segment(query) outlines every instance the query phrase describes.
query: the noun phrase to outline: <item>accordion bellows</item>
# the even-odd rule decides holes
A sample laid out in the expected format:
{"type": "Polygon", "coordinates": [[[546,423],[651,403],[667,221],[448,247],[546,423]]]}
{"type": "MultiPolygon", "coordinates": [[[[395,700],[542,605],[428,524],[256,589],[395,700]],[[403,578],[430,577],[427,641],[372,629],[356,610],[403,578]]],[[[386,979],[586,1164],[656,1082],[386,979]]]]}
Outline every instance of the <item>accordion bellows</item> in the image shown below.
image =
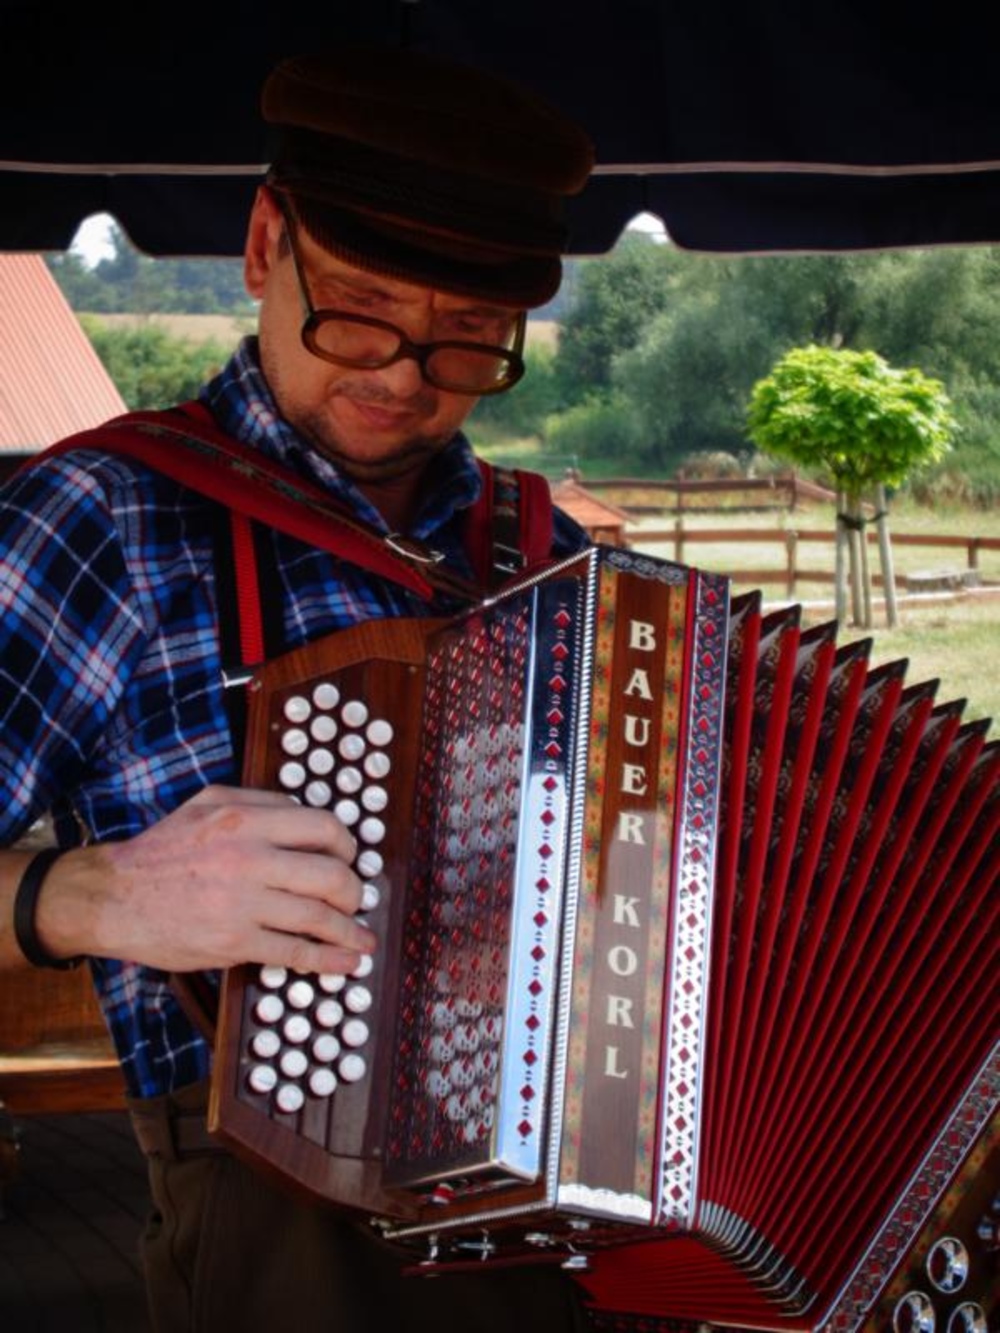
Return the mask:
{"type": "MultiPolygon", "coordinates": [[[[1000,811],[1000,746],[928,684],[908,685],[905,662],[872,669],[867,641],[838,647],[834,626],[802,629],[798,607],[763,615],[757,593],[730,601],[725,579],[622,551],[598,547],[453,620],[366,624],[294,652],[263,669],[253,686],[247,780],[332,809],[356,829],[367,919],[381,941],[373,963],[351,978],[305,977],[265,968],[237,968],[225,981],[211,1117],[214,1130],[252,1160],[313,1195],[366,1214],[402,1244],[420,1245],[427,1269],[450,1263],[554,1260],[577,1270],[596,1309],[751,1328],[857,1328],[908,1257],[938,1202],[985,1159],[997,1170],[1000,811]]],[[[984,1306],[964,1294],[956,1333],[973,1333],[984,1306]]],[[[985,1284],[988,1262],[972,1246],[972,1280],[985,1284]]],[[[924,1329],[918,1302],[901,1320],[924,1329]]]]}

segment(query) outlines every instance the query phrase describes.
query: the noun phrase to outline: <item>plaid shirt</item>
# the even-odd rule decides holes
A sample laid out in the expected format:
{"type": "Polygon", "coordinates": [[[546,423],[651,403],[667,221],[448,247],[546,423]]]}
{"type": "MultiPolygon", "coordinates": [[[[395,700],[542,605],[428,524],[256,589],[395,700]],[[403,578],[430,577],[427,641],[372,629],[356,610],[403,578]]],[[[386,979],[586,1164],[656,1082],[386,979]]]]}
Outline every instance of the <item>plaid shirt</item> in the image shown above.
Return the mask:
{"type": "MultiPolygon", "coordinates": [[[[196,493],[133,461],[90,449],[42,461],[0,490],[0,846],[14,842],[42,814],[51,810],[60,846],[134,836],[210,783],[234,783],[237,777],[222,691],[213,545],[218,509],[196,493]]],[[[207,1075],[211,1053],[174,1001],[164,973],[128,961],[92,959],[97,990],[132,1096],[147,1097],[178,1089],[207,1075]]],[[[283,534],[272,532],[273,562],[282,591],[284,639],[288,648],[373,616],[428,615],[428,605],[398,587],[283,534]]],[[[259,367],[255,339],[248,339],[202,395],[223,430],[317,482],[371,523],[386,528],[365,498],[279,416],[259,367]]],[[[433,542],[456,571],[471,574],[460,540],[458,515],[477,498],[481,481],[469,443],[459,434],[436,459],[426,488],[427,500],[409,535],[433,542]]],[[[560,512],[555,513],[554,551],[563,554],[585,545],[584,533],[560,512]]]]}

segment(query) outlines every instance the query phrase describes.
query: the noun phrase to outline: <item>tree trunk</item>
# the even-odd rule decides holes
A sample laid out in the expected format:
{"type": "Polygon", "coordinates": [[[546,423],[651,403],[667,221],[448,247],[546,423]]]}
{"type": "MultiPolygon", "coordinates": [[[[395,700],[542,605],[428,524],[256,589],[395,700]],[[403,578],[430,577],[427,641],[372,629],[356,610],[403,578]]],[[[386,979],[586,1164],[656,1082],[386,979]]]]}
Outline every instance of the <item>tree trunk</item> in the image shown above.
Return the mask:
{"type": "Polygon", "coordinates": [[[835,555],[835,616],[839,625],[845,624],[847,612],[847,592],[849,545],[849,535],[846,520],[846,495],[838,490],[836,500],[835,555]]]}
{"type": "Polygon", "coordinates": [[[862,560],[862,550],[863,528],[859,524],[860,504],[857,497],[849,496],[847,504],[847,523],[849,543],[851,582],[852,626],[866,628],[864,601],[864,580],[862,560]]]}
{"type": "Polygon", "coordinates": [[[862,614],[863,618],[860,623],[862,628],[869,629],[873,627],[873,605],[871,571],[869,559],[865,517],[862,498],[859,494],[855,500],[855,517],[858,535],[862,614]]]}
{"type": "Polygon", "coordinates": [[[899,624],[895,584],[894,566],[888,522],[887,499],[884,486],[878,485],[875,492],[876,520],[878,535],[880,559],[885,601],[887,627],[896,628],[899,624]]]}

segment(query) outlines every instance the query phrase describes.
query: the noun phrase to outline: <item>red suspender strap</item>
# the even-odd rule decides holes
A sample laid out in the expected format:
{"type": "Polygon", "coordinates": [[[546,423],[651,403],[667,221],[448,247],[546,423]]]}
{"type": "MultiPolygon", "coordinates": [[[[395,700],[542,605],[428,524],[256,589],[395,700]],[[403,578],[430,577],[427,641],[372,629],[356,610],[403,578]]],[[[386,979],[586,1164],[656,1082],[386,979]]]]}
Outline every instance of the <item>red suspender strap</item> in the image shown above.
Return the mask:
{"type": "Polygon", "coordinates": [[[408,539],[400,546],[391,546],[384,535],[363,524],[344,507],[335,503],[324,491],[220,432],[203,406],[194,402],[172,412],[129,413],[95,429],[74,435],[44,451],[50,456],[88,447],[130,456],[232,509],[347,560],[404,587],[429,601],[436,589],[467,602],[479,601],[482,592],[437,564],[433,556],[408,539]]]}
{"type": "Polygon", "coordinates": [[[536,473],[494,467],[482,460],[478,460],[483,482],[481,496],[466,514],[465,542],[477,579],[486,586],[496,590],[512,577],[540,566],[550,559],[553,536],[552,502],[548,484],[544,477],[536,473]]]}
{"type": "Polygon", "coordinates": [[[263,662],[266,657],[258,569],[251,521],[243,514],[231,509],[230,513],[241,659],[244,666],[253,667],[263,662]]]}
{"type": "Polygon", "coordinates": [[[464,545],[477,582],[484,588],[492,588],[495,581],[493,574],[493,479],[494,469],[481,458],[478,463],[483,485],[478,498],[465,514],[463,533],[464,545]]]}
{"type": "Polygon", "coordinates": [[[531,569],[544,563],[551,558],[553,538],[553,506],[548,482],[540,474],[519,470],[515,473],[519,483],[519,526],[520,544],[526,568],[531,569]]]}

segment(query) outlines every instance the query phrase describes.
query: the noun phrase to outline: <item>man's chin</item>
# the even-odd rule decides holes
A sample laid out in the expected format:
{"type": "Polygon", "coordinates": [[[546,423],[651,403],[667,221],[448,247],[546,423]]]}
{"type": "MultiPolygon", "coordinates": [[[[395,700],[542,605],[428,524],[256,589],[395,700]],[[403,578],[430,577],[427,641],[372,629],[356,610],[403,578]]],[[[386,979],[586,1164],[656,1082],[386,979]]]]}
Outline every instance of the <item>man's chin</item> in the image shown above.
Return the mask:
{"type": "Polygon", "coordinates": [[[423,471],[433,457],[444,448],[452,436],[435,439],[419,438],[376,453],[369,448],[353,447],[349,443],[313,436],[312,440],[317,449],[345,475],[356,481],[370,484],[410,477],[423,471]]]}

